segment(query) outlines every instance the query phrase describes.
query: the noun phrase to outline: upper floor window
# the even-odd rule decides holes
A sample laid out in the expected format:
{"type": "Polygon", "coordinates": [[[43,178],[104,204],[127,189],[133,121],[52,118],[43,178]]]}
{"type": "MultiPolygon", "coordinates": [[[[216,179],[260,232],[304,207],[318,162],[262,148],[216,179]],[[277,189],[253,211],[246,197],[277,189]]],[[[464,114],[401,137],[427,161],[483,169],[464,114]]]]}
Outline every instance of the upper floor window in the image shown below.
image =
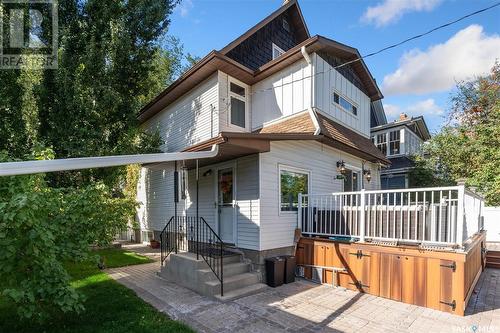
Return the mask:
{"type": "Polygon", "coordinates": [[[394,131],[391,131],[389,134],[389,154],[392,155],[399,154],[400,152],[400,131],[398,130],[394,131]]]}
{"type": "Polygon", "coordinates": [[[282,22],[283,28],[285,31],[290,32],[290,27],[288,22],[287,19],[283,18],[282,22]]]}
{"type": "Polygon", "coordinates": [[[377,137],[377,148],[385,155],[387,155],[387,138],[386,133],[382,133],[384,134],[378,134],[377,137]]]}
{"type": "Polygon", "coordinates": [[[274,60],[286,52],[273,43],[272,44],[272,56],[274,60]]]}
{"type": "Polygon", "coordinates": [[[229,96],[230,98],[230,118],[231,124],[244,128],[246,127],[246,93],[245,88],[237,84],[230,82],[229,96]]]}
{"type": "Polygon", "coordinates": [[[345,110],[355,115],[357,115],[357,106],[356,106],[352,103],[342,96],[341,97],[338,93],[334,92],[333,99],[334,103],[338,105],[344,109],[345,110]]]}

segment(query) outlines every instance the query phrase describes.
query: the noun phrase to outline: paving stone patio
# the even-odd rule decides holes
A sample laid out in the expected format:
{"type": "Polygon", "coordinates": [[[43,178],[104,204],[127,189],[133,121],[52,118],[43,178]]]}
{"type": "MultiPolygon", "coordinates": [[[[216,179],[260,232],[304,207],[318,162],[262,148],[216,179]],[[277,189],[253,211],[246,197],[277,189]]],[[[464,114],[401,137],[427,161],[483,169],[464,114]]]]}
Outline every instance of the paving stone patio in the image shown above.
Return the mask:
{"type": "Polygon", "coordinates": [[[467,316],[463,317],[454,315],[339,288],[316,284],[303,280],[276,288],[268,288],[259,293],[232,301],[223,303],[197,294],[189,290],[165,281],[157,276],[159,262],[149,264],[111,269],[107,272],[119,282],[132,289],[143,299],[172,318],[186,323],[198,332],[395,332],[458,332],[487,333],[500,332],[500,269],[485,269],[476,287],[467,309],[467,316]]]}

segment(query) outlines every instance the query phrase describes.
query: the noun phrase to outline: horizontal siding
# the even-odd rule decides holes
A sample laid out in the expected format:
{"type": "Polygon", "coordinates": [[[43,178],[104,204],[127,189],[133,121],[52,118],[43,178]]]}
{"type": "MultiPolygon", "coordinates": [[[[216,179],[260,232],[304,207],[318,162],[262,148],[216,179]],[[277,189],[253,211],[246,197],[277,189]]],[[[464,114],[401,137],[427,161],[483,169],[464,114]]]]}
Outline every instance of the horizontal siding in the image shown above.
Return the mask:
{"type": "Polygon", "coordinates": [[[158,128],[164,143],[160,148],[166,152],[172,152],[179,151],[187,147],[210,138],[218,134],[218,114],[216,111],[218,108],[218,77],[216,73],[209,78],[160,112],[143,124],[143,128],[150,131],[154,131],[158,128]]]}
{"type": "MultiPolygon", "coordinates": [[[[346,164],[362,169],[362,160],[358,158],[314,141],[278,141],[271,143],[271,151],[267,153],[262,153],[260,162],[261,172],[260,184],[261,188],[260,206],[261,250],[284,247],[293,245],[293,239],[294,231],[297,225],[297,213],[279,212],[279,168],[280,164],[310,171],[311,193],[323,193],[340,192],[343,188],[343,181],[335,178],[337,174],[336,167],[336,162],[343,159],[346,164]]],[[[370,169],[372,173],[372,181],[364,184],[367,189],[379,189],[380,184],[379,173],[376,165],[369,163],[364,167],[370,169]]]]}
{"type": "Polygon", "coordinates": [[[310,107],[311,83],[311,66],[306,63],[304,59],[289,66],[283,70],[259,82],[252,86],[251,115],[252,113],[252,129],[256,129],[266,122],[285,116],[302,111],[310,107]]]}
{"type": "Polygon", "coordinates": [[[258,155],[249,156],[241,158],[236,161],[237,169],[236,177],[237,189],[237,200],[236,204],[237,210],[237,243],[238,247],[249,249],[258,250],[259,248],[260,221],[259,216],[260,207],[259,192],[259,159],[258,155]]]}
{"type": "Polygon", "coordinates": [[[314,65],[314,91],[315,93],[313,105],[334,118],[346,126],[369,138],[370,136],[370,98],[350,82],[341,74],[319,56],[315,52],[312,57],[314,65]],[[356,116],[337,106],[333,101],[333,93],[335,89],[342,95],[347,97],[357,105],[358,115],[356,116]]]}

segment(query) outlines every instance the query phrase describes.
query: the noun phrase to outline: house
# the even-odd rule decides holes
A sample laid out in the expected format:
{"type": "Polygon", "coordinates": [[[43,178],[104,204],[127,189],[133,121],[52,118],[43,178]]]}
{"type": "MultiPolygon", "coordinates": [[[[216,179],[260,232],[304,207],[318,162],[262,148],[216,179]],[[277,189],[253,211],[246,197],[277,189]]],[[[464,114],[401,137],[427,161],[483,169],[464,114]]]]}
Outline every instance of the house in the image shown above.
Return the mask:
{"type": "Polygon", "coordinates": [[[410,173],[414,165],[411,156],[421,154],[421,149],[424,142],[430,139],[430,134],[423,116],[413,117],[409,117],[403,112],[398,119],[390,123],[384,122],[380,123],[376,121],[371,130],[371,137],[372,141],[379,149],[390,160],[391,164],[388,168],[383,168],[380,173],[381,177],[381,189],[389,189],[410,188],[410,173]]]}
{"type": "MultiPolygon", "coordinates": [[[[402,301],[462,314],[481,269],[481,248],[484,237],[481,221],[482,200],[461,186],[453,187],[383,191],[380,182],[381,169],[392,164],[389,159],[371,140],[371,124],[385,119],[381,102],[383,96],[372,75],[356,49],[323,36],[311,36],[296,0],[290,0],[221,50],[212,51],[144,107],[138,117],[144,131],[158,131],[164,141],[163,152],[214,152],[213,157],[143,165],[138,186],[138,199],[141,203],[137,216],[143,241],[152,237],[161,241],[162,263],[161,276],[204,294],[228,299],[258,290],[266,279],[265,258],[295,254],[300,267],[298,274],[311,279],[402,301]]],[[[399,129],[412,128],[404,123],[399,129]]]]}
{"type": "MultiPolygon", "coordinates": [[[[381,165],[388,165],[389,161],[370,141],[370,105],[383,97],[371,74],[362,60],[334,69],[339,65],[359,57],[358,50],[321,36],[310,36],[297,1],[288,1],[276,11],[220,50],[211,52],[141,110],[139,119],[146,130],[158,130],[165,143],[161,148],[166,152],[181,151],[201,151],[216,143],[220,148],[220,156],[215,159],[201,162],[200,193],[204,200],[200,204],[200,214],[220,235],[222,240],[258,257],[290,252],[293,247],[293,232],[296,226],[297,210],[297,188],[303,193],[350,191],[379,188],[379,170],[381,165]],[[339,162],[345,170],[345,178],[337,178],[339,162]]],[[[140,201],[144,203],[139,212],[140,227],[157,235],[173,214],[173,165],[169,169],[143,170],[139,192],[140,201]]],[[[178,205],[178,211],[188,215],[193,211],[194,170],[185,177],[189,182],[178,205]]]]}

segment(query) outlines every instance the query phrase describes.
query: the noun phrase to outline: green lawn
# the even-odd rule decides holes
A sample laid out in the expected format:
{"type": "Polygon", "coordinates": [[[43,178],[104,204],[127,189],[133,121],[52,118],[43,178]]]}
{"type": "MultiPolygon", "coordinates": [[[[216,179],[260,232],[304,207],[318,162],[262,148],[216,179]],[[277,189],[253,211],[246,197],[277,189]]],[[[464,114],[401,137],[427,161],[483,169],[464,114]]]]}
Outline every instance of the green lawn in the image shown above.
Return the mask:
{"type": "MultiPolygon", "coordinates": [[[[20,322],[16,316],[15,311],[7,301],[0,299],[0,332],[27,332],[40,333],[44,332],[65,333],[121,333],[136,332],[140,333],[155,332],[193,332],[188,327],[178,322],[171,320],[135,295],[133,291],[121,285],[112,279],[105,273],[99,270],[94,263],[67,264],[67,268],[73,279],[73,285],[87,297],[84,304],[86,311],[79,315],[72,314],[58,315],[41,325],[36,323],[20,322]]],[[[107,268],[139,264],[151,262],[148,258],[118,249],[107,249],[95,251],[104,257],[107,268]]]]}

